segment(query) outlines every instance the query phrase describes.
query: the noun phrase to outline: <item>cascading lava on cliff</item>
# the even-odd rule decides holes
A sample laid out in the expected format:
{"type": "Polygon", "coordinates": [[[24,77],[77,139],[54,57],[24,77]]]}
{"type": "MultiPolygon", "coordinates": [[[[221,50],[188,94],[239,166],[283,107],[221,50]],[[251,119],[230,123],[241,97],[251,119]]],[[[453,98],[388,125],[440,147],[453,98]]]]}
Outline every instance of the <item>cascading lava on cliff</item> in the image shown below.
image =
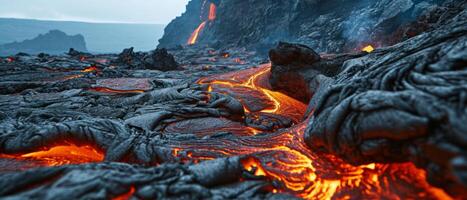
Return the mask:
{"type": "Polygon", "coordinates": [[[198,26],[191,34],[187,42],[188,45],[192,45],[196,44],[197,40],[201,33],[204,29],[207,23],[214,21],[216,18],[216,12],[217,8],[215,4],[214,3],[210,3],[209,6],[209,12],[206,18],[205,15],[203,12],[205,10],[204,8],[207,3],[208,0],[204,0],[202,4],[201,12],[201,16],[200,17],[202,22],[198,25],[198,26]]]}

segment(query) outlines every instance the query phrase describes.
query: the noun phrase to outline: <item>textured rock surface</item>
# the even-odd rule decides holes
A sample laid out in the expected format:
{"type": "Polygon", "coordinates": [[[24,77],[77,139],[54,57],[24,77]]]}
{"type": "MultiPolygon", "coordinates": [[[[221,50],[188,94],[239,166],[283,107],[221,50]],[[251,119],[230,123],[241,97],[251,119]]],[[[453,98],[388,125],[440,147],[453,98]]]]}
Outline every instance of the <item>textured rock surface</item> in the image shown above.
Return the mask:
{"type": "Polygon", "coordinates": [[[467,179],[466,173],[467,165],[466,139],[467,127],[464,123],[467,119],[466,95],[467,89],[466,75],[467,71],[467,12],[465,10],[452,19],[447,21],[436,30],[416,37],[391,47],[383,48],[365,56],[345,61],[337,75],[325,77],[319,73],[308,74],[318,79],[319,89],[311,88],[314,94],[310,107],[315,110],[309,123],[305,136],[307,143],[312,149],[326,151],[337,155],[354,164],[360,164],[372,162],[396,162],[411,161],[427,170],[429,181],[446,189],[452,193],[465,195],[467,179]]]}
{"type": "Polygon", "coordinates": [[[151,69],[165,71],[175,70],[179,69],[179,65],[175,60],[175,59],[172,55],[167,52],[167,49],[163,48],[161,49],[157,49],[152,52],[151,53],[149,58],[145,59],[146,63],[146,67],[147,69],[151,69]]]}
{"type": "Polygon", "coordinates": [[[150,168],[120,163],[109,163],[36,169],[17,173],[7,173],[0,174],[0,179],[9,181],[0,181],[0,195],[5,199],[99,199],[108,199],[125,196],[140,199],[219,199],[233,198],[254,199],[264,199],[295,198],[288,195],[274,195],[264,190],[270,183],[260,180],[251,180],[242,182],[236,187],[225,187],[241,178],[243,172],[240,166],[239,158],[230,158],[228,159],[220,159],[213,162],[208,162],[188,167],[180,164],[168,164],[150,168]],[[222,179],[216,179],[212,177],[212,171],[217,171],[219,175],[223,174],[222,179]],[[225,164],[232,168],[224,168],[225,164]],[[25,187],[31,190],[24,191],[25,187]]]}
{"type": "MultiPolygon", "coordinates": [[[[15,199],[36,197],[48,199],[79,198],[129,198],[150,199],[154,198],[183,199],[288,199],[292,197],[275,193],[288,193],[308,199],[386,199],[442,199],[448,196],[444,192],[428,184],[425,179],[459,198],[465,197],[466,141],[466,65],[467,16],[463,2],[455,0],[453,7],[435,7],[428,15],[427,22],[417,21],[416,26],[435,30],[417,35],[418,29],[410,31],[411,39],[393,46],[378,49],[372,53],[320,54],[303,45],[282,43],[270,52],[272,64],[265,63],[252,52],[239,48],[217,50],[199,45],[149,52],[135,52],[130,48],[117,55],[85,55],[75,51],[69,56],[32,55],[20,54],[9,57],[0,57],[0,69],[3,73],[0,80],[0,197],[15,199]],[[305,104],[273,90],[271,86],[305,102],[311,99],[307,114],[305,104]],[[180,71],[160,71],[177,61],[180,71]],[[427,171],[416,169],[410,161],[427,171]]],[[[245,19],[256,20],[266,27],[251,25],[245,30],[246,21],[240,21],[241,26],[229,30],[253,31],[234,45],[267,44],[285,30],[267,20],[282,21],[285,15],[294,15],[296,9],[338,10],[346,18],[350,8],[336,8],[337,5],[355,5],[353,15],[373,13],[378,17],[377,27],[388,27],[388,23],[404,24],[399,15],[415,9],[424,10],[430,2],[409,1],[364,1],[358,1],[266,1],[274,16],[262,13],[244,15],[245,19]],[[264,38],[263,30],[271,31],[271,38],[264,38]]],[[[193,1],[190,5],[214,3],[219,7],[218,19],[223,15],[227,5],[254,5],[243,10],[264,8],[263,2],[253,0],[233,1],[193,1]]],[[[217,35],[210,35],[220,21],[210,20],[200,41],[217,35]]],[[[334,23],[318,26],[326,31],[339,28],[340,18],[334,23]]],[[[294,27],[297,18],[284,21],[294,27]]],[[[323,23],[337,16],[329,15],[323,23]]],[[[304,39],[298,36],[290,36],[298,40],[304,39]]]]}
{"type": "MultiPolygon", "coordinates": [[[[451,17],[448,13],[457,10],[458,6],[449,6],[460,2],[451,0],[379,0],[375,1],[363,0],[286,0],[282,1],[268,0],[219,0],[214,2],[217,6],[216,19],[208,24],[201,33],[198,40],[200,44],[209,44],[221,47],[231,46],[236,47],[248,47],[255,48],[266,53],[268,48],[273,46],[279,41],[298,42],[309,46],[318,52],[341,53],[370,44],[377,46],[382,46],[395,43],[414,36],[451,17]]],[[[204,3],[200,0],[193,0],[187,8],[186,13],[172,21],[167,28],[164,36],[160,41],[160,47],[171,47],[181,44],[185,44],[192,31],[201,23],[200,15],[205,15],[210,3],[204,3]]]]}

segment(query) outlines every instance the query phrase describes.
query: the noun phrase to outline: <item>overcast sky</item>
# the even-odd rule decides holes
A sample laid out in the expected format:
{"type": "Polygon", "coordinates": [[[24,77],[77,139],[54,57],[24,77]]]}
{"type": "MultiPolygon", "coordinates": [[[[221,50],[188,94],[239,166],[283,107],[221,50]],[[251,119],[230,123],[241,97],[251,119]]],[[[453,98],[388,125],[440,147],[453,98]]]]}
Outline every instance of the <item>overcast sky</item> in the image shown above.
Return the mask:
{"type": "Polygon", "coordinates": [[[185,6],[189,0],[0,0],[0,17],[37,19],[58,20],[94,22],[115,22],[138,23],[167,24],[171,20],[185,11],[185,6]]]}

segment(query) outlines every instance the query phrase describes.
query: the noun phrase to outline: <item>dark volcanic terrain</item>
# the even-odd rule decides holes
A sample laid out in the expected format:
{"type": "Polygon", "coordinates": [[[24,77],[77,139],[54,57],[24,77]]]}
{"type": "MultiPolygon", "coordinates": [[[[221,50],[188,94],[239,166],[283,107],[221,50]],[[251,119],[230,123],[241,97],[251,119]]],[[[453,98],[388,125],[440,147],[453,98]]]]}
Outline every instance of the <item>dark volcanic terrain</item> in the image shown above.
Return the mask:
{"type": "MultiPolygon", "coordinates": [[[[467,195],[467,28],[467,13],[465,1],[402,1],[392,1],[381,14],[382,1],[357,6],[353,12],[340,7],[342,16],[352,16],[363,9],[362,15],[373,13],[386,17],[380,24],[401,14],[414,13],[416,8],[431,5],[431,9],[410,22],[390,21],[398,26],[391,30],[406,30],[424,25],[423,31],[388,42],[392,34],[387,34],[372,47],[322,36],[307,45],[275,41],[283,37],[267,40],[276,47],[254,51],[264,45],[260,39],[270,31],[270,24],[261,17],[279,13],[271,22],[281,21],[284,13],[289,15],[296,10],[313,8],[324,12],[344,1],[270,1],[265,13],[244,14],[258,32],[246,30],[252,34],[237,33],[237,41],[223,40],[224,34],[214,31],[218,25],[224,32],[228,23],[220,17],[234,16],[227,8],[236,5],[251,9],[250,5],[264,6],[259,0],[203,1],[193,0],[188,6],[188,11],[168,26],[160,45],[168,44],[171,48],[160,48],[150,52],[135,52],[131,47],[118,54],[94,55],[71,49],[67,55],[60,56],[19,54],[0,58],[0,197],[8,199],[300,199],[464,199],[467,195]],[[178,23],[182,36],[173,37],[175,41],[169,41],[178,23]],[[339,43],[337,47],[328,47],[326,41],[339,43]],[[192,24],[184,21],[196,17],[192,24]]],[[[343,19],[332,15],[322,19],[324,23],[335,18],[337,22],[317,28],[339,28],[343,19]]],[[[242,21],[239,27],[228,30],[237,31],[243,29],[242,21]]]]}

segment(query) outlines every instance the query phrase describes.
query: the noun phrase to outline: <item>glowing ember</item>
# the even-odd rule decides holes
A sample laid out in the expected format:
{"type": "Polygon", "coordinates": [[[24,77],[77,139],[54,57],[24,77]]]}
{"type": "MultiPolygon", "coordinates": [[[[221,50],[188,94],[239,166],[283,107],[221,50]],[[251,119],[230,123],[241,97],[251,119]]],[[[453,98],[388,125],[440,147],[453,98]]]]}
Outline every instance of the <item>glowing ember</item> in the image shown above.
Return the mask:
{"type": "Polygon", "coordinates": [[[85,75],[81,74],[78,74],[74,75],[70,75],[65,77],[60,80],[64,81],[70,80],[74,79],[81,78],[85,75]]]}
{"type": "Polygon", "coordinates": [[[86,73],[98,71],[100,70],[95,66],[91,66],[86,68],[82,70],[80,71],[86,73]]]}
{"type": "Polygon", "coordinates": [[[20,155],[10,155],[0,154],[0,158],[6,158],[22,160],[27,160],[38,161],[42,163],[46,166],[57,166],[71,164],[75,164],[97,162],[102,162],[104,159],[104,154],[90,145],[77,146],[77,145],[71,143],[67,143],[67,144],[56,146],[46,150],[38,151],[20,155]]]}
{"type": "Polygon", "coordinates": [[[367,46],[363,48],[362,47],[362,51],[369,53],[370,53],[374,51],[374,47],[371,45],[369,45],[367,46]]]}
{"type": "Polygon", "coordinates": [[[189,39],[188,40],[187,44],[189,45],[193,45],[196,44],[198,37],[200,33],[204,28],[206,26],[206,22],[202,22],[195,30],[191,35],[189,39]]]}
{"type": "Polygon", "coordinates": [[[216,5],[213,3],[211,3],[210,6],[208,20],[211,21],[215,20],[216,18],[216,5]]]}
{"type": "Polygon", "coordinates": [[[132,186],[128,192],[119,196],[118,196],[114,198],[111,199],[113,200],[126,200],[130,199],[133,195],[135,191],[135,187],[132,186]]]}

